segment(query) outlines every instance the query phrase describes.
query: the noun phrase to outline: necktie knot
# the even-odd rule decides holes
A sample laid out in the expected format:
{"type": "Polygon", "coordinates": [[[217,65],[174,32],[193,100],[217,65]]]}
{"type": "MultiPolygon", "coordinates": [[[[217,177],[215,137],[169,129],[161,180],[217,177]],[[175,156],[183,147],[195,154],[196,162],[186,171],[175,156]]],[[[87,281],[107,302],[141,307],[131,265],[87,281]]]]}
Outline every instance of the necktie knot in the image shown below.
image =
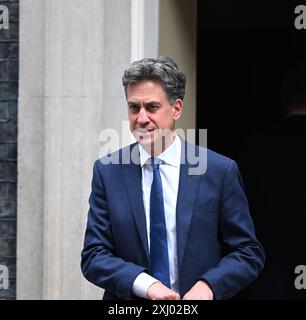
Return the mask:
{"type": "Polygon", "coordinates": [[[159,170],[159,163],[157,158],[153,158],[152,156],[151,161],[151,163],[153,171],[158,170],[159,170]]]}

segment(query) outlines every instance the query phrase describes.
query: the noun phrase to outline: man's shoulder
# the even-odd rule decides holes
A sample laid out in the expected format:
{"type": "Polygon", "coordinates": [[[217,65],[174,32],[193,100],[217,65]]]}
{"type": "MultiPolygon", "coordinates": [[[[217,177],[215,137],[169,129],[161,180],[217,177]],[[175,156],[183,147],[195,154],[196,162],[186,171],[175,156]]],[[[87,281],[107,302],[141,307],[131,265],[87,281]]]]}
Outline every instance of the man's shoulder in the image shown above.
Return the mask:
{"type": "Polygon", "coordinates": [[[210,149],[207,149],[208,159],[208,161],[210,161],[216,164],[217,165],[225,165],[227,166],[233,162],[234,160],[224,155],[214,151],[210,149]]]}
{"type": "Polygon", "coordinates": [[[97,159],[94,164],[98,166],[102,166],[106,165],[109,167],[109,166],[134,163],[135,164],[139,164],[139,148],[137,143],[136,142],[124,147],[123,147],[97,159]]]}
{"type": "Polygon", "coordinates": [[[185,150],[182,154],[185,154],[185,158],[183,158],[183,163],[187,163],[189,167],[194,168],[191,174],[200,175],[205,174],[214,177],[219,175],[223,175],[232,166],[236,167],[235,161],[226,156],[216,152],[208,148],[186,142],[182,145],[185,150]]]}
{"type": "Polygon", "coordinates": [[[226,156],[206,147],[204,147],[186,142],[185,146],[186,144],[187,150],[189,147],[191,151],[197,156],[204,156],[207,158],[207,162],[211,164],[212,165],[227,166],[232,163],[234,162],[234,160],[226,156]]]}

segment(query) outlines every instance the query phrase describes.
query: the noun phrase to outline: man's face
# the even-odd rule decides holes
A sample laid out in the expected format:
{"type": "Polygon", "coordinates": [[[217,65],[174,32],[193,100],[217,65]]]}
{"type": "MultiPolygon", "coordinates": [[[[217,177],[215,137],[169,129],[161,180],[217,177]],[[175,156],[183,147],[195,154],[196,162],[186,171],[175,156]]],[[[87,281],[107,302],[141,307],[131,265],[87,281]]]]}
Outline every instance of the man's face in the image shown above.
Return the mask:
{"type": "Polygon", "coordinates": [[[144,147],[157,144],[161,139],[162,135],[168,136],[173,133],[175,121],[180,118],[182,111],[182,102],[179,98],[171,105],[161,85],[158,81],[148,80],[143,80],[143,81],[128,86],[127,93],[128,113],[130,124],[130,129],[137,141],[143,145],[144,147]]]}

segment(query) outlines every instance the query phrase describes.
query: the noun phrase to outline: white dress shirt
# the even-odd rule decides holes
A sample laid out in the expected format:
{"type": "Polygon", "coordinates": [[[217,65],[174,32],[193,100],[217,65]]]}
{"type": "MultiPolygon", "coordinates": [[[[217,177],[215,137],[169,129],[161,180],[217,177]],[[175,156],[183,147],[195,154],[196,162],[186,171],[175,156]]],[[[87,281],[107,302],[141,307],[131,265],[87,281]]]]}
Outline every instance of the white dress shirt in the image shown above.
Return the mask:
{"type": "MultiPolygon", "coordinates": [[[[178,279],[177,249],[176,226],[176,209],[180,170],[181,150],[181,139],[176,135],[172,144],[162,153],[157,157],[161,162],[159,168],[162,181],[164,204],[165,219],[167,232],[167,237],[169,260],[170,282],[172,290],[178,293],[179,286],[178,279]]],[[[139,144],[140,157],[140,161],[142,169],[142,186],[144,207],[145,209],[147,233],[148,237],[148,244],[150,249],[150,193],[153,176],[152,167],[150,163],[151,155],[139,144]]],[[[132,289],[133,293],[138,296],[143,298],[147,298],[147,290],[153,283],[159,281],[148,274],[143,272],[135,280],[132,289]]]]}

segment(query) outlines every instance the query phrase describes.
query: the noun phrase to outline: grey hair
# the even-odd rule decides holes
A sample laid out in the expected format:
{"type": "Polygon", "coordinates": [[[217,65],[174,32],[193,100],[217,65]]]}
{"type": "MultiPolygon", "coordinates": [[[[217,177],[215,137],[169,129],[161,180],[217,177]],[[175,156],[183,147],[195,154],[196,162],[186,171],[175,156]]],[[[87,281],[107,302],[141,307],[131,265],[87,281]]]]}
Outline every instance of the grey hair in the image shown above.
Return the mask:
{"type": "Polygon", "coordinates": [[[126,69],[122,78],[122,84],[123,84],[126,96],[127,98],[127,90],[129,85],[138,83],[143,80],[155,80],[160,82],[167,96],[170,103],[174,103],[178,99],[183,100],[185,94],[185,90],[186,78],[183,72],[179,70],[178,66],[173,60],[168,57],[163,56],[156,59],[152,58],[147,58],[134,62],[126,69]]]}

